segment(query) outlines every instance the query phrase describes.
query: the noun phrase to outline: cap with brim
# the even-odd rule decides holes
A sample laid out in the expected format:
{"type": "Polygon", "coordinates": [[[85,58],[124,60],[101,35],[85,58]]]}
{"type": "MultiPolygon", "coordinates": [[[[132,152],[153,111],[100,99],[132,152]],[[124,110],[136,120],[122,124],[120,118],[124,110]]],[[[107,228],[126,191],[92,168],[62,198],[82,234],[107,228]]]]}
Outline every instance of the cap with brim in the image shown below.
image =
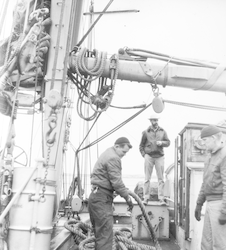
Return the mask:
{"type": "Polygon", "coordinates": [[[210,125],[205,127],[201,130],[201,138],[208,137],[216,134],[222,131],[216,126],[214,125],[210,125]]]}
{"type": "Polygon", "coordinates": [[[115,146],[117,143],[118,145],[121,144],[128,144],[129,147],[132,148],[132,146],[129,141],[126,137],[122,137],[118,138],[115,142],[115,146]]]}
{"type": "Polygon", "coordinates": [[[159,118],[159,116],[155,114],[152,115],[147,119],[152,120],[158,120],[159,118]]]}

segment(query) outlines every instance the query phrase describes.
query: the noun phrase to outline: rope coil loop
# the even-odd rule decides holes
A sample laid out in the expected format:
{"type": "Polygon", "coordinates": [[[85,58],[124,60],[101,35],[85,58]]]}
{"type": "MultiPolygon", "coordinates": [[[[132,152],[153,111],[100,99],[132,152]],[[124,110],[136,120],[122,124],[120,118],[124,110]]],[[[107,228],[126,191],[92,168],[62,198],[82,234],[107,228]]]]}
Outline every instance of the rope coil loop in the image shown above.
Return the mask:
{"type": "MultiPolygon", "coordinates": [[[[145,210],[145,207],[140,199],[136,194],[129,190],[129,195],[133,197],[137,202],[141,209],[149,230],[150,232],[150,236],[154,244],[154,246],[145,245],[132,241],[132,232],[127,228],[122,228],[119,230],[114,230],[113,246],[112,250],[120,249],[125,250],[129,249],[136,250],[161,250],[161,247],[157,239],[149,217],[145,210]]],[[[72,233],[74,238],[75,244],[79,246],[79,250],[94,249],[95,247],[95,239],[92,226],[90,224],[81,222],[81,221],[75,219],[71,219],[66,222],[64,226],[72,233]]]]}

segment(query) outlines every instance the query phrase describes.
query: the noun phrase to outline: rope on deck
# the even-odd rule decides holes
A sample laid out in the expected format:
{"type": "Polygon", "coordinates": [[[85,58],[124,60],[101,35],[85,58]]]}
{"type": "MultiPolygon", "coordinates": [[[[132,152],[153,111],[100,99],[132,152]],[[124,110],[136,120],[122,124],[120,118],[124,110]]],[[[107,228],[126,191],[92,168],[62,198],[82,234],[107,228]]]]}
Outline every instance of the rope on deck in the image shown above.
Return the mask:
{"type": "Polygon", "coordinates": [[[145,207],[141,200],[134,192],[130,191],[129,190],[129,195],[130,195],[136,200],[138,204],[141,209],[143,215],[147,224],[150,234],[150,236],[153,241],[156,248],[156,250],[161,250],[161,247],[156,237],[153,227],[151,223],[150,217],[148,215],[145,210],[145,207]]]}
{"type": "MultiPolygon", "coordinates": [[[[132,240],[132,232],[127,228],[123,228],[119,230],[114,231],[113,246],[112,250],[118,250],[116,249],[127,250],[129,249],[134,250],[162,250],[156,236],[149,217],[145,210],[145,207],[140,199],[136,194],[129,190],[129,195],[131,195],[137,202],[140,207],[150,233],[150,237],[155,245],[151,246],[137,243],[132,240]]],[[[93,233],[93,229],[91,224],[85,223],[75,219],[71,219],[64,224],[65,228],[70,231],[73,235],[75,243],[79,246],[79,250],[94,249],[95,247],[95,238],[93,233]]]]}
{"type": "MultiPolygon", "coordinates": [[[[75,243],[75,244],[79,246],[79,250],[94,249],[95,247],[95,237],[93,236],[92,229],[91,225],[87,223],[84,223],[75,219],[71,219],[64,224],[65,228],[69,230],[73,235],[75,243]]],[[[127,249],[136,250],[156,250],[156,247],[137,243],[131,240],[132,236],[132,234],[129,229],[125,228],[127,229],[123,229],[115,231],[114,230],[113,250],[119,249],[124,250],[129,250],[127,249]]]]}

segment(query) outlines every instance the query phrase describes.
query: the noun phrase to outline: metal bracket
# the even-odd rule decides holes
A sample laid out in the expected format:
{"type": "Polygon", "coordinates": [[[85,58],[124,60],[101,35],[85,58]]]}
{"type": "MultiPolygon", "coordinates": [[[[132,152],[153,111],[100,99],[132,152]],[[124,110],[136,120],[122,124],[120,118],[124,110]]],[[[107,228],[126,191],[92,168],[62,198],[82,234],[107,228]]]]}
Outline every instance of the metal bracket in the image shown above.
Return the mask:
{"type": "Polygon", "coordinates": [[[40,184],[44,184],[44,182],[47,186],[51,186],[55,187],[56,185],[56,181],[52,181],[48,180],[45,182],[45,180],[40,178],[35,178],[34,181],[40,183],[40,184]]]}
{"type": "Polygon", "coordinates": [[[35,231],[35,233],[49,234],[53,234],[52,233],[53,230],[51,229],[41,230],[41,229],[36,227],[32,227],[30,231],[35,231]]]}
{"type": "Polygon", "coordinates": [[[155,232],[158,230],[160,224],[163,220],[163,217],[159,217],[159,221],[153,228],[155,232]]]}
{"type": "Polygon", "coordinates": [[[139,63],[141,67],[143,70],[143,72],[151,78],[151,82],[154,83],[155,83],[155,79],[154,78],[153,73],[149,64],[141,62],[139,63]]]}

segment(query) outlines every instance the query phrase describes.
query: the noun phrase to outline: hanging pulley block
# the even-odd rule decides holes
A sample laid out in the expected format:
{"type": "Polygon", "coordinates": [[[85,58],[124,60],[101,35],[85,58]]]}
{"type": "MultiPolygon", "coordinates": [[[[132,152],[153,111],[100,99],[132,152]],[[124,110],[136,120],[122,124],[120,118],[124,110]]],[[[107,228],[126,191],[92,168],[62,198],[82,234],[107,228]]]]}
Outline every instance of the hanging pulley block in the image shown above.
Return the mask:
{"type": "Polygon", "coordinates": [[[162,98],[158,96],[155,96],[152,102],[152,104],[153,110],[157,113],[161,113],[164,109],[164,102],[162,98]]]}

